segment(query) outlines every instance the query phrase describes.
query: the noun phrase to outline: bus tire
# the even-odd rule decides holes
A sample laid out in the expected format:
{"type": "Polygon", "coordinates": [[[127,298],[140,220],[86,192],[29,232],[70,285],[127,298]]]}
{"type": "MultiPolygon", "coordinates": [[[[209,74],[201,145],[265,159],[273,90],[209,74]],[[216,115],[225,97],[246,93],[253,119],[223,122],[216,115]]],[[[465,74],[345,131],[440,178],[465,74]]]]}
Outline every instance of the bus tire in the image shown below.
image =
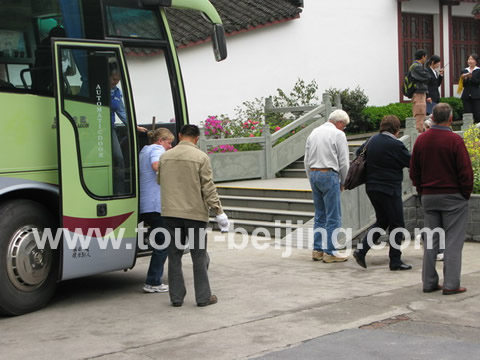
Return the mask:
{"type": "Polygon", "coordinates": [[[50,228],[54,236],[57,227],[55,219],[47,208],[37,202],[25,199],[15,199],[0,203],[0,313],[6,315],[18,315],[37,310],[45,306],[54,294],[56,288],[58,269],[58,252],[54,250],[47,244],[43,250],[38,248],[36,243],[33,229],[37,228],[40,236],[45,228],[50,228]]]}

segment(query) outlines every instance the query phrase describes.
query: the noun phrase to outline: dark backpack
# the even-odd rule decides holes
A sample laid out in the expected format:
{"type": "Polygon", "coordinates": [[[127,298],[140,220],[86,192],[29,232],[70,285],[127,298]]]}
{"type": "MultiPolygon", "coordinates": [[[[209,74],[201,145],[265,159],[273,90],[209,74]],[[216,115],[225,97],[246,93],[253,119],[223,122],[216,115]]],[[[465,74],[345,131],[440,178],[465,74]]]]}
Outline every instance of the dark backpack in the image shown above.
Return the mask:
{"type": "Polygon", "coordinates": [[[411,99],[416,89],[416,86],[415,81],[412,76],[411,71],[414,66],[418,64],[414,63],[410,66],[408,73],[405,75],[403,85],[403,92],[404,96],[411,99]]]}

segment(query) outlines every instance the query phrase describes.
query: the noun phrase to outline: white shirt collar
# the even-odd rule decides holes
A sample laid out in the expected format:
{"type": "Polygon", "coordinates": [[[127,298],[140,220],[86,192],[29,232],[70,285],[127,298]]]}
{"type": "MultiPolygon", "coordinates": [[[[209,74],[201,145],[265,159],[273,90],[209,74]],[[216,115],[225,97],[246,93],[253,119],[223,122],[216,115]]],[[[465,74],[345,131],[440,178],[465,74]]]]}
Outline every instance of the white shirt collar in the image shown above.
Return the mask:
{"type": "MultiPolygon", "coordinates": [[[[476,66],[475,67],[472,71],[472,72],[478,69],[480,69],[480,67],[476,66]]],[[[465,70],[468,70],[466,71],[471,72],[469,67],[466,67],[465,70]]]]}

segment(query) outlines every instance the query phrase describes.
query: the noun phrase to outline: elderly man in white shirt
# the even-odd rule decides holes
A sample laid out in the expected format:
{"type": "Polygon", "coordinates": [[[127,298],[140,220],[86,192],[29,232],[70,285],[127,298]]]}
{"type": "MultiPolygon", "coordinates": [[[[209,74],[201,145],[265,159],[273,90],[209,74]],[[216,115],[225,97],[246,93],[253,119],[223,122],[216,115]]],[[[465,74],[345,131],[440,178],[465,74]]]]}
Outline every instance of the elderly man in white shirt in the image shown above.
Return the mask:
{"type": "Polygon", "coordinates": [[[315,262],[321,260],[326,263],[340,262],[347,261],[347,257],[342,257],[337,254],[335,245],[332,239],[332,234],[334,230],[341,227],[341,207],[340,196],[349,167],[349,151],[346,136],[343,130],[350,121],[348,114],[342,110],[335,110],[330,115],[327,122],[312,131],[307,140],[304,159],[305,168],[312,188],[315,209],[314,228],[314,244],[312,258],[315,262]]]}

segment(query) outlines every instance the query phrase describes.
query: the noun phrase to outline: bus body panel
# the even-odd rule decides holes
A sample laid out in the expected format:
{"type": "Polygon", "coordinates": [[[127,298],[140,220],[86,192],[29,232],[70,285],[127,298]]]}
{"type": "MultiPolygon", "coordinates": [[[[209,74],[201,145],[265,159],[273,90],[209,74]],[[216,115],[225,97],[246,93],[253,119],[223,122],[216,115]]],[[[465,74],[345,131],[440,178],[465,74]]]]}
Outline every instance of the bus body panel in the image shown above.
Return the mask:
{"type": "MultiPolygon", "coordinates": [[[[132,92],[123,47],[147,49],[147,53],[162,53],[165,71],[151,81],[160,99],[168,99],[164,94],[168,91],[169,113],[176,116],[162,118],[161,122],[173,120],[175,124],[163,124],[177,132],[188,120],[186,99],[176,48],[163,7],[143,6],[141,0],[4,0],[0,9],[1,36],[10,42],[9,48],[0,48],[0,133],[3,137],[0,146],[0,210],[2,214],[0,230],[0,258],[5,264],[0,270],[0,314],[18,315],[44,307],[54,293],[56,281],[134,267],[137,253],[138,199],[138,137],[145,145],[146,135],[137,133],[132,92]],[[113,58],[122,75],[121,88],[128,118],[124,126],[112,116],[110,83],[107,79],[113,58]],[[38,227],[43,239],[52,245],[42,253],[33,240],[33,229],[38,227]],[[124,158],[123,179],[118,178],[118,152],[114,151],[116,138],[124,158]],[[100,102],[95,100],[94,84],[101,86],[100,102]],[[154,27],[145,26],[144,18],[148,18],[154,27]],[[158,81],[171,84],[159,88],[158,81]]],[[[221,24],[220,16],[208,0],[174,0],[158,4],[203,12],[213,24],[221,24]]],[[[155,106],[164,109],[164,104],[155,102],[155,106]]],[[[144,124],[150,120],[146,117],[141,119],[144,124]]]]}
{"type": "Polygon", "coordinates": [[[0,149],[2,156],[0,171],[0,176],[22,178],[54,184],[58,184],[57,168],[58,170],[54,98],[29,94],[1,93],[0,98],[0,107],[2,111],[0,118],[0,131],[2,138],[0,149]]]}

